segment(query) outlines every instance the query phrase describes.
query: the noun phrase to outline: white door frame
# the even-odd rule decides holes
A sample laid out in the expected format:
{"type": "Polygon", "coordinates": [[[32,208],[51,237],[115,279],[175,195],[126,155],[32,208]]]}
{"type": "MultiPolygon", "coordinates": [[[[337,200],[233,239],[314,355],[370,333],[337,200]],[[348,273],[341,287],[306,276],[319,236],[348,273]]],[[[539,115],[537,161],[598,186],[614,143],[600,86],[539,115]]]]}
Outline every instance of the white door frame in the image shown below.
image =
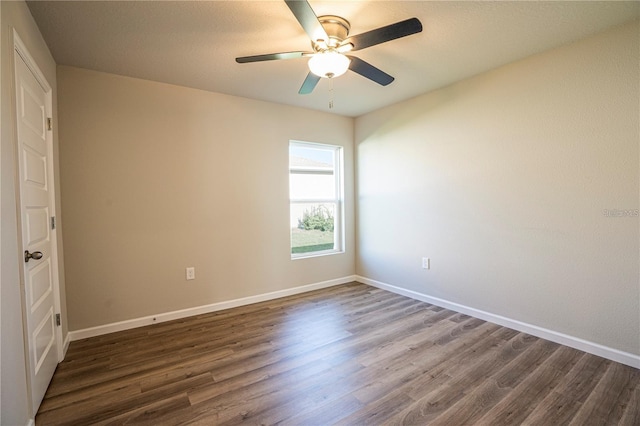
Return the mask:
{"type": "MultiPolygon", "coordinates": [[[[15,69],[18,56],[22,59],[45,92],[48,116],[52,116],[53,111],[52,96],[52,89],[32,56],[14,28],[12,32],[14,50],[12,71],[14,75],[13,80],[15,85],[15,69]]],[[[61,313],[57,243],[57,228],[50,230],[51,240],[51,259],[54,308],[56,313],[61,313]]],[[[56,214],[53,148],[53,132],[49,132],[47,147],[48,153],[47,158],[47,177],[50,183],[49,202],[52,214],[56,214]]],[[[17,214],[18,224],[17,230],[18,240],[18,247],[22,248],[24,243],[22,237],[22,225],[20,194],[20,178],[15,181],[16,187],[17,214]]],[[[23,329],[27,334],[26,317],[26,303],[24,290],[25,278],[23,268],[21,264],[20,269],[20,278],[23,318],[23,329]]],[[[58,326],[55,331],[55,335],[57,346],[57,353],[58,363],[64,359],[64,352],[62,334],[62,327],[58,326]]],[[[29,339],[26,333],[24,337],[25,352],[27,371],[30,367],[29,356],[29,339]]],[[[14,114],[14,127],[17,123],[17,101],[15,97],[15,86],[14,88],[12,98],[12,106],[14,114]]],[[[14,133],[14,146],[19,150],[17,133],[14,133]]],[[[20,167],[18,158],[16,155],[16,171],[20,167]]],[[[29,373],[27,374],[28,384],[31,388],[29,373]]],[[[21,254],[18,259],[23,259],[21,254]]],[[[28,397],[31,398],[31,390],[28,397]]]]}

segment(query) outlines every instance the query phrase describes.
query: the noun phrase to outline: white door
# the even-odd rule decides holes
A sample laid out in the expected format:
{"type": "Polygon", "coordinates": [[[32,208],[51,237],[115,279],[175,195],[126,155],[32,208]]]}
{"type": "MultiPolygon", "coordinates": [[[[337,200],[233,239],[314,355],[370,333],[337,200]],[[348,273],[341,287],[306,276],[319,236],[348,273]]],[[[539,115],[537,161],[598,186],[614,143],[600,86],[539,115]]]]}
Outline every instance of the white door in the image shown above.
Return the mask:
{"type": "Polygon", "coordinates": [[[51,90],[42,86],[19,52],[16,47],[15,55],[16,105],[20,210],[21,214],[23,272],[24,292],[24,316],[26,324],[26,337],[28,355],[32,408],[35,415],[52,377],[58,362],[58,349],[59,343],[56,328],[57,282],[54,283],[55,257],[51,223],[53,192],[51,164],[52,148],[52,132],[48,130],[48,120],[51,110],[51,90]]]}

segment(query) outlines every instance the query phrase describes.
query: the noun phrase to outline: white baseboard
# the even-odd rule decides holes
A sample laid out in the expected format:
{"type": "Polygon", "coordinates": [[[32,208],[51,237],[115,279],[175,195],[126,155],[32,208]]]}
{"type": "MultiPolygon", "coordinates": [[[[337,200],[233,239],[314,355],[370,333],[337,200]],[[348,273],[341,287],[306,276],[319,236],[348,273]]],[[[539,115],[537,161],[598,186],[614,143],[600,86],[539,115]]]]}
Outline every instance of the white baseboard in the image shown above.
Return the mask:
{"type": "Polygon", "coordinates": [[[541,338],[570,347],[640,369],[640,355],[625,352],[579,338],[554,331],[470,307],[395,286],[361,276],[356,276],[356,281],[431,304],[462,313],[541,338]]]}
{"type": "Polygon", "coordinates": [[[65,343],[65,354],[68,347],[68,341],[74,341],[82,339],[135,328],[144,326],[222,310],[252,304],[307,292],[356,281],[356,276],[348,276],[340,278],[296,287],[228,301],[219,302],[211,304],[153,315],[133,319],[69,332],[65,343]]]}

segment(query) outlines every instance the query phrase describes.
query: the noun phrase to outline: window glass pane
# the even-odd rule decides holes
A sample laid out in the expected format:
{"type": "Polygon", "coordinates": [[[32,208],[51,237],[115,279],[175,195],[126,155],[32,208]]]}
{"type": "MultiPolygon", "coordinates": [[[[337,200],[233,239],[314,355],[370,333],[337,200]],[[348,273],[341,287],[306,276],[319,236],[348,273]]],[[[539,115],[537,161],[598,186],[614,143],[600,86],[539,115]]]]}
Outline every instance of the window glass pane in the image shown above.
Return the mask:
{"type": "Polygon", "coordinates": [[[337,253],[342,249],[341,245],[342,219],[335,215],[342,214],[340,206],[342,201],[341,174],[342,173],[341,160],[342,149],[338,146],[291,141],[289,147],[289,166],[291,250],[292,258],[299,258],[318,253],[324,254],[337,253]]]}
{"type": "Polygon", "coordinates": [[[315,199],[336,199],[336,187],[333,174],[304,174],[290,173],[290,198],[294,200],[315,199]]]}
{"type": "Polygon", "coordinates": [[[306,253],[327,250],[333,250],[335,246],[334,230],[336,206],[336,203],[291,203],[291,254],[306,253]]]}
{"type": "Polygon", "coordinates": [[[304,146],[290,145],[289,155],[290,161],[290,168],[320,168],[332,170],[334,166],[334,154],[335,150],[330,148],[313,148],[304,146]]]}

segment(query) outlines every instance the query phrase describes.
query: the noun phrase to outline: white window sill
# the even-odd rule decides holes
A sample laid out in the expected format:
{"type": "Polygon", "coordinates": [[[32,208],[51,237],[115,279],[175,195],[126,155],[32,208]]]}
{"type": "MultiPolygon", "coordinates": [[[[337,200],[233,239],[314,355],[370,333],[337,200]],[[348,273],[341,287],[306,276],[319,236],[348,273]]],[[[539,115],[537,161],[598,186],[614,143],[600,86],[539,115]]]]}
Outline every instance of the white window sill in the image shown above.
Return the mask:
{"type": "Polygon", "coordinates": [[[291,260],[295,260],[306,259],[315,257],[319,257],[339,254],[343,254],[345,250],[329,250],[325,251],[313,252],[306,253],[302,253],[294,255],[291,256],[291,260]]]}

